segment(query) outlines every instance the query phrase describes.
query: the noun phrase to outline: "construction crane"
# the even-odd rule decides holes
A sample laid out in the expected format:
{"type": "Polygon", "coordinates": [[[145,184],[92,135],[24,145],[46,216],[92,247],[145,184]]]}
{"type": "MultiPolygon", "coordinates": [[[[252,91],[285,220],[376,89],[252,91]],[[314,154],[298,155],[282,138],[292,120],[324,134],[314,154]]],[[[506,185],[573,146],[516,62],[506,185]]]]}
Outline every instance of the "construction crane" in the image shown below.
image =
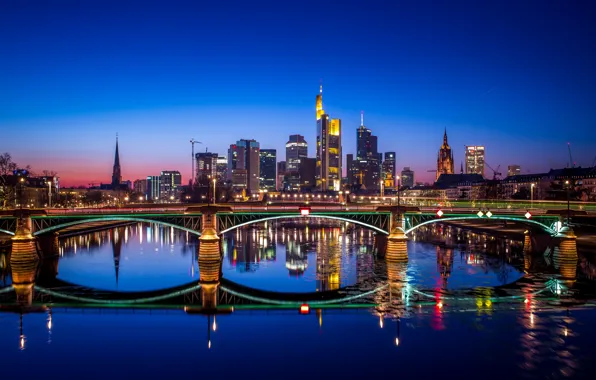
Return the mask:
{"type": "Polygon", "coordinates": [[[195,177],[195,173],[194,166],[196,158],[195,159],[194,147],[195,143],[202,144],[202,142],[198,141],[193,138],[191,138],[190,142],[192,146],[192,154],[191,152],[192,158],[191,156],[192,165],[191,174],[192,178],[191,187],[194,188],[195,177]]]}
{"type": "Polygon", "coordinates": [[[566,143],[568,144],[569,162],[569,166],[572,168],[576,167],[575,166],[575,163],[572,158],[572,154],[570,144],[570,142],[566,143]]]}
{"type": "Polygon", "coordinates": [[[499,164],[496,170],[494,169],[485,161],[485,163],[488,167],[489,169],[493,171],[493,180],[497,180],[498,179],[497,177],[502,175],[503,174],[499,172],[500,166],[499,164]]]}

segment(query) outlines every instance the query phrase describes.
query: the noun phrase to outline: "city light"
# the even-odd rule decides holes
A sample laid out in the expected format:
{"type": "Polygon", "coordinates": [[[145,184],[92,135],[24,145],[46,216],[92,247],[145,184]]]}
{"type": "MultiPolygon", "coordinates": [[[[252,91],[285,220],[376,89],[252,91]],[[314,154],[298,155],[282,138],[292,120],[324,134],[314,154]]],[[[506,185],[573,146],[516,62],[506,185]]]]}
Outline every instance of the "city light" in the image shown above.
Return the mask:
{"type": "Polygon", "coordinates": [[[310,312],[310,308],[308,304],[302,304],[300,307],[299,312],[300,310],[300,314],[308,314],[310,312]]]}
{"type": "Polygon", "coordinates": [[[440,208],[436,213],[436,214],[439,218],[442,217],[443,213],[444,214],[442,210],[440,208]]]}
{"type": "Polygon", "coordinates": [[[533,216],[532,215],[529,211],[527,212],[526,212],[524,216],[528,219],[529,219],[533,216]]]}
{"type": "Polygon", "coordinates": [[[478,217],[481,217],[485,214],[481,211],[477,211],[479,212],[476,214],[478,217]]]}
{"type": "Polygon", "coordinates": [[[310,208],[303,207],[301,208],[300,209],[300,214],[303,216],[308,216],[310,213],[310,208]]]}
{"type": "Polygon", "coordinates": [[[492,213],[491,211],[487,211],[486,214],[487,217],[490,218],[491,218],[493,214],[492,213]]]}

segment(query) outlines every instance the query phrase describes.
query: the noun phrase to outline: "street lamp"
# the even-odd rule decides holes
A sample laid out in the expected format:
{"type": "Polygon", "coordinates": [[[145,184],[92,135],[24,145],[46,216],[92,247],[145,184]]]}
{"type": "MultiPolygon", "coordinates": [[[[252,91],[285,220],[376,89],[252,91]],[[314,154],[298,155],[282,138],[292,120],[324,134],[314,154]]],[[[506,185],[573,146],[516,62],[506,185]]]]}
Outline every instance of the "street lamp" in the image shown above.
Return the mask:
{"type": "Polygon", "coordinates": [[[50,208],[52,207],[51,200],[51,187],[52,183],[51,180],[49,181],[46,180],[46,184],[48,185],[48,207],[50,208]]]}
{"type": "Polygon", "coordinates": [[[401,222],[400,205],[400,176],[396,176],[397,182],[397,190],[398,200],[397,204],[398,208],[398,222],[401,222]]]}
{"type": "Polygon", "coordinates": [[[566,180],[565,182],[567,193],[567,226],[569,226],[570,222],[570,184],[569,180],[566,180]]]}
{"type": "Polygon", "coordinates": [[[384,195],[384,184],[383,180],[380,180],[380,197],[382,198],[384,195]]]}
{"type": "Polygon", "coordinates": [[[535,185],[533,182],[531,185],[531,210],[533,207],[533,193],[535,185]]]}
{"type": "Polygon", "coordinates": [[[213,185],[213,203],[215,206],[216,200],[216,183],[217,179],[215,178],[212,179],[213,185]]]}

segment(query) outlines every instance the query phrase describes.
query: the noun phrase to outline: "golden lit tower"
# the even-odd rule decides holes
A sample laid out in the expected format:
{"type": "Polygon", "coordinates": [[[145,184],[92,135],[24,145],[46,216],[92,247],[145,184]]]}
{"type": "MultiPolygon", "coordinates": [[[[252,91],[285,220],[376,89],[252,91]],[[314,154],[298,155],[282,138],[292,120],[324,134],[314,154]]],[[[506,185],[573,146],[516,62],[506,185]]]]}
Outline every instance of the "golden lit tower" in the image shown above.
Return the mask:
{"type": "Polygon", "coordinates": [[[439,151],[437,162],[437,166],[436,179],[438,179],[441,174],[454,174],[454,163],[453,154],[447,139],[446,128],[444,134],[443,143],[439,151]]]}
{"type": "Polygon", "coordinates": [[[322,85],[320,91],[316,98],[317,132],[316,155],[316,184],[317,188],[324,191],[328,190],[339,191],[341,183],[342,162],[341,159],[342,155],[341,148],[341,119],[330,119],[328,114],[325,115],[322,104],[322,85]]]}

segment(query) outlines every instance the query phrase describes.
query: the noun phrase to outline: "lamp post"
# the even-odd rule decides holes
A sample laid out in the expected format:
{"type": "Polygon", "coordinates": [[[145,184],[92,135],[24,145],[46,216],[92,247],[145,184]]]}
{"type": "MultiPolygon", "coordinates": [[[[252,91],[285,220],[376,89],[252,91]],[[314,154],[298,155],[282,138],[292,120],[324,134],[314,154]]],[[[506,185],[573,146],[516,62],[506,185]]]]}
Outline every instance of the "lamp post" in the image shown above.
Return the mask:
{"type": "Polygon", "coordinates": [[[51,189],[52,181],[50,180],[48,181],[46,181],[46,182],[48,186],[48,207],[51,208],[52,206],[51,201],[52,203],[51,194],[51,189]]]}
{"type": "Polygon", "coordinates": [[[381,198],[384,197],[384,184],[383,180],[380,180],[380,196],[381,198]]]}
{"type": "Polygon", "coordinates": [[[530,209],[534,208],[533,207],[533,193],[535,185],[533,182],[531,185],[531,205],[530,209]]]}
{"type": "Polygon", "coordinates": [[[565,182],[567,193],[567,226],[569,226],[570,222],[570,184],[569,180],[566,180],[565,182]]]}
{"type": "Polygon", "coordinates": [[[216,183],[217,179],[215,178],[212,179],[213,185],[213,203],[215,206],[216,200],[216,183]]]}
{"type": "Polygon", "coordinates": [[[397,190],[398,200],[397,204],[398,208],[398,222],[401,222],[400,205],[400,176],[396,176],[397,182],[397,190]]]}

